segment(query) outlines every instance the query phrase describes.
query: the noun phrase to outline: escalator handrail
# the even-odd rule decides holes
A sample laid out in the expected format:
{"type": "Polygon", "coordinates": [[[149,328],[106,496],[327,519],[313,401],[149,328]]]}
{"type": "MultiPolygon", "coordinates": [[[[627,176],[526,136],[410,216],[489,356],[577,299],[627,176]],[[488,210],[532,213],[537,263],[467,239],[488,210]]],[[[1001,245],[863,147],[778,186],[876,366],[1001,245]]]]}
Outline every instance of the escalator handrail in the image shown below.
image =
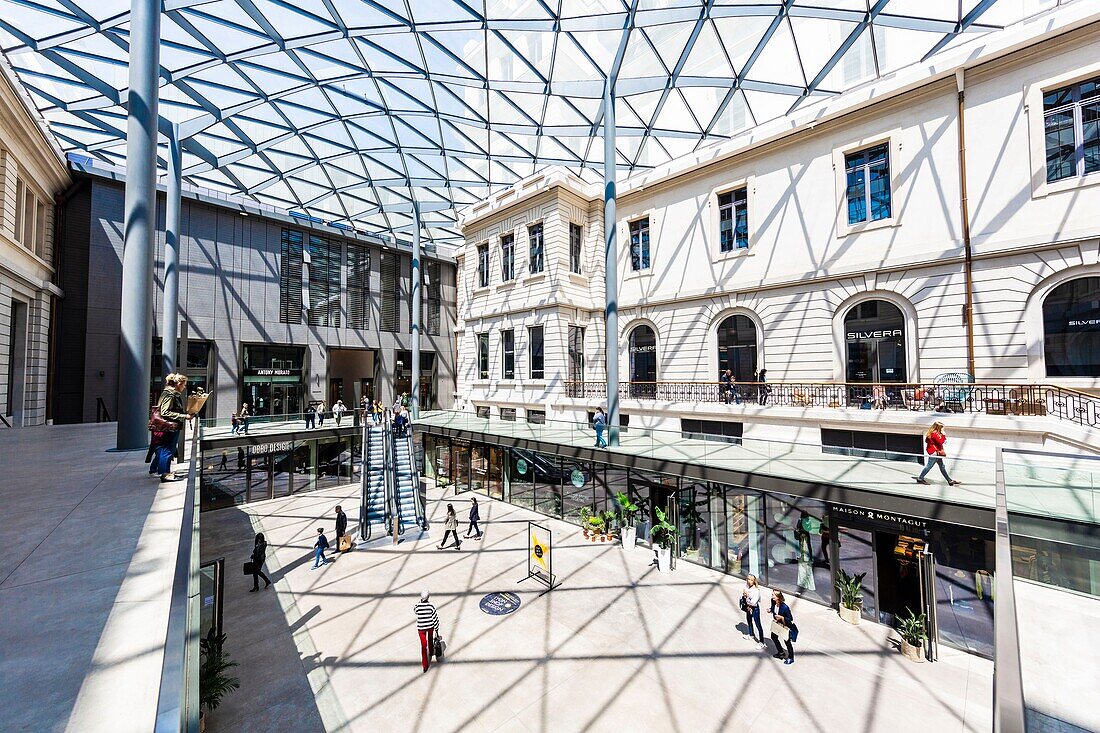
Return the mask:
{"type": "Polygon", "coordinates": [[[368,519],[369,515],[369,481],[369,437],[370,433],[368,423],[364,420],[361,442],[361,464],[360,468],[361,478],[361,496],[359,532],[361,541],[370,541],[371,529],[368,519]]]}
{"type": "Polygon", "coordinates": [[[426,531],[427,527],[425,512],[420,493],[420,478],[415,455],[415,444],[413,440],[413,433],[411,421],[407,424],[405,439],[408,451],[410,474],[414,499],[414,505],[417,525],[422,529],[426,531]]]}

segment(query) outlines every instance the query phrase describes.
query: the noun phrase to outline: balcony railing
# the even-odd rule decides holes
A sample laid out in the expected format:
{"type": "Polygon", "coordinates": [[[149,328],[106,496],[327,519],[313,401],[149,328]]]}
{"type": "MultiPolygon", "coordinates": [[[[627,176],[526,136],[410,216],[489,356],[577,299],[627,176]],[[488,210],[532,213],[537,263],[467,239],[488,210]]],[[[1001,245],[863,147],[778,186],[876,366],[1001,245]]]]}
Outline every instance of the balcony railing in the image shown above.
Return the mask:
{"type": "MultiPolygon", "coordinates": [[[[626,382],[619,385],[620,398],[674,402],[773,405],[792,407],[850,408],[955,413],[981,413],[993,415],[1050,416],[1086,427],[1100,427],[1100,397],[1055,385],[992,383],[895,383],[887,384],[849,383],[737,382],[731,386],[716,382],[626,382]]],[[[584,381],[566,381],[564,387],[569,398],[606,400],[606,382],[584,381]]]]}

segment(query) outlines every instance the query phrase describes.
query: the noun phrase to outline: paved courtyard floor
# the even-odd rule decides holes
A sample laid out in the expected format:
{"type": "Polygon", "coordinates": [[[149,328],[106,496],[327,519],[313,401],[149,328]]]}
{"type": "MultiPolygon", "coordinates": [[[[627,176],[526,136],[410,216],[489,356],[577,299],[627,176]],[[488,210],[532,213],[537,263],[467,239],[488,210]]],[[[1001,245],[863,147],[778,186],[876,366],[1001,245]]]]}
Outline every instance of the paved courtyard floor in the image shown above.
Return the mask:
{"type": "Polygon", "coordinates": [[[797,599],[791,604],[801,631],[795,665],[785,666],[742,636],[743,620],[736,606],[742,584],[737,579],[682,562],[672,574],[657,574],[645,549],[627,553],[617,545],[586,542],[574,526],[481,497],[484,539],[463,541],[462,550],[436,550],[446,501],[463,517],[470,497],[429,491],[430,538],[355,550],[312,572],[311,547],[319,525],[331,534],[334,505],[342,502],[350,518],[358,514],[357,486],[348,486],[202,514],[202,558],[226,557],[225,629],[242,685],[211,717],[207,731],[531,731],[642,730],[654,733],[665,731],[987,731],[991,729],[992,662],[945,648],[936,664],[915,664],[902,658],[888,629],[870,624],[847,626],[829,609],[797,599]],[[422,674],[412,608],[423,589],[432,591],[448,646],[445,660],[422,674]],[[535,581],[516,582],[526,574],[527,520],[538,520],[553,530],[553,566],[561,586],[544,595],[535,581]],[[269,570],[274,589],[249,594],[250,580],[239,575],[257,529],[264,531],[271,545],[269,570]],[[509,590],[521,596],[521,608],[508,616],[491,616],[478,609],[482,595],[509,590]]]}

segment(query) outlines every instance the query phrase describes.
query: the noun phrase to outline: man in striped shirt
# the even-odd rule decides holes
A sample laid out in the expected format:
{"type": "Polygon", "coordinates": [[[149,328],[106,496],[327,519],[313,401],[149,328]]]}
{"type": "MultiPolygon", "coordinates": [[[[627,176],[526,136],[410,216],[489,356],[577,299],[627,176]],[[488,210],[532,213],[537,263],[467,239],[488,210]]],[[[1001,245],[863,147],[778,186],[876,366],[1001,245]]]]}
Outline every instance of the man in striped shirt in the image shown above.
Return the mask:
{"type": "Polygon", "coordinates": [[[417,628],[420,639],[422,655],[422,665],[424,673],[428,670],[434,646],[434,640],[439,627],[439,621],[436,609],[429,601],[429,591],[422,591],[420,601],[414,608],[417,621],[417,628]]]}

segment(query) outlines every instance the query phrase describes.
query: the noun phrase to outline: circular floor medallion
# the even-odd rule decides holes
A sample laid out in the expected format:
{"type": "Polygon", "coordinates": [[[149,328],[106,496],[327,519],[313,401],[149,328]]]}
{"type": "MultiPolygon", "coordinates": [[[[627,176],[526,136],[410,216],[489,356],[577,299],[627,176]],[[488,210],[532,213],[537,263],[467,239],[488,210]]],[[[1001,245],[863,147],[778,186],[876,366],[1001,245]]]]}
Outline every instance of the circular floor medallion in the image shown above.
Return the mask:
{"type": "Polygon", "coordinates": [[[521,601],[517,594],[509,592],[496,592],[485,595],[481,600],[479,604],[482,611],[491,615],[505,615],[514,612],[520,605],[521,601]]]}

